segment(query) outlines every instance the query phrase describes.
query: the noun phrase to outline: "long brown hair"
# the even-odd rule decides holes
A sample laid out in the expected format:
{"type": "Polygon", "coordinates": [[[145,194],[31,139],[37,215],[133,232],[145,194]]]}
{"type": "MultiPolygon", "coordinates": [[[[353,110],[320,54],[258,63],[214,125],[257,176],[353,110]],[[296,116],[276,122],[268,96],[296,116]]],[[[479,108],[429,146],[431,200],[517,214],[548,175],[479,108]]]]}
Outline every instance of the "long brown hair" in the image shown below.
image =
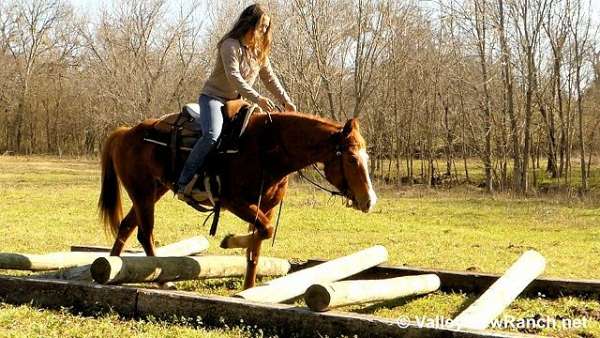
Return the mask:
{"type": "MultiPolygon", "coordinates": [[[[266,12],[263,6],[259,4],[254,4],[247,7],[241,14],[229,32],[222,37],[217,46],[219,49],[224,40],[229,38],[233,38],[241,41],[247,32],[252,31],[256,32],[256,30],[266,12]]],[[[272,36],[272,19],[261,39],[254,38],[252,47],[256,53],[259,63],[264,64],[271,50],[272,36]]]]}

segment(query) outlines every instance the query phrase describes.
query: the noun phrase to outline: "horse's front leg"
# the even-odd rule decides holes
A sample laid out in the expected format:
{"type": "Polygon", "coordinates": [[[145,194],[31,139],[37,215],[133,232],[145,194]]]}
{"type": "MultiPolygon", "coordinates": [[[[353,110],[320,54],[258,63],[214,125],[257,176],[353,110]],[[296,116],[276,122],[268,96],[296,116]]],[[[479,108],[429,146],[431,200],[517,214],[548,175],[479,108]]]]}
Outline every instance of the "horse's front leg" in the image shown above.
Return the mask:
{"type": "Polygon", "coordinates": [[[271,237],[273,233],[273,229],[270,225],[271,214],[271,210],[264,212],[260,210],[254,205],[249,205],[243,210],[237,209],[234,212],[230,207],[228,209],[244,220],[249,222],[249,233],[244,235],[229,235],[225,237],[221,244],[222,248],[246,248],[247,266],[244,283],[244,289],[254,287],[256,279],[261,246],[263,240],[271,237]],[[249,218],[251,212],[254,214],[249,218]]]}
{"type": "Polygon", "coordinates": [[[256,241],[261,241],[272,237],[273,233],[273,228],[270,224],[270,217],[264,212],[258,208],[256,204],[238,203],[228,203],[224,206],[230,211],[241,219],[251,224],[255,225],[255,229],[244,235],[237,235],[231,234],[226,236],[222,241],[220,246],[223,248],[251,248],[256,241]]]}
{"type": "MultiPolygon", "coordinates": [[[[255,286],[256,279],[259,260],[262,242],[262,239],[253,239],[252,245],[246,249],[247,267],[245,277],[244,286],[244,290],[255,286]]],[[[273,209],[264,212],[270,224],[272,220],[273,209]]],[[[252,223],[249,223],[249,231],[254,232],[256,226],[252,223]]]]}

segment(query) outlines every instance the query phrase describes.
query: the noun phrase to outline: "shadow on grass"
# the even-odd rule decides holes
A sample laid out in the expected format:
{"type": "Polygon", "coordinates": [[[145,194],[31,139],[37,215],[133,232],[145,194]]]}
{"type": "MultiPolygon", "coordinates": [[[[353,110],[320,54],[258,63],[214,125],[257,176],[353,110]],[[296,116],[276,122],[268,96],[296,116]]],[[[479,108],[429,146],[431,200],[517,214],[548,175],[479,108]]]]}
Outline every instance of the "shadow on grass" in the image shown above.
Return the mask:
{"type": "Polygon", "coordinates": [[[385,301],[371,304],[361,308],[352,310],[352,312],[363,314],[373,314],[379,310],[386,309],[391,310],[397,307],[404,306],[422,297],[418,296],[414,295],[416,296],[411,296],[390,300],[385,301]]]}

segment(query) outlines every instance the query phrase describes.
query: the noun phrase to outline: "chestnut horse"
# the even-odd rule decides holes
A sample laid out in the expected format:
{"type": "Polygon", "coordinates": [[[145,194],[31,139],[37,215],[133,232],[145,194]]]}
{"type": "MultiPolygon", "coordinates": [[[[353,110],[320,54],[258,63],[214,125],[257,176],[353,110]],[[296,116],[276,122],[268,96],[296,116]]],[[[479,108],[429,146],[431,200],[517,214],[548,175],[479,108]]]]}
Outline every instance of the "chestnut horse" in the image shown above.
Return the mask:
{"type": "MultiPolygon", "coordinates": [[[[266,114],[257,114],[253,116],[246,129],[238,154],[226,156],[221,169],[221,205],[244,221],[249,223],[249,233],[242,235],[228,235],[221,242],[222,248],[247,248],[247,266],[244,288],[254,287],[261,242],[273,236],[272,218],[274,207],[281,202],[287,190],[289,174],[315,163],[324,163],[325,178],[351,201],[348,205],[365,212],[371,211],[377,200],[368,172],[368,159],[364,138],[360,135],[358,120],[351,119],[343,126],[328,120],[297,113],[273,113],[270,120],[266,114]],[[262,184],[264,186],[259,208],[258,202],[262,184]]],[[[155,255],[153,236],[155,203],[173,186],[166,178],[169,158],[166,148],[143,140],[147,130],[153,127],[157,120],[149,119],[132,128],[120,127],[108,137],[102,152],[102,184],[99,202],[100,215],[105,227],[117,237],[110,255],[120,255],[127,240],[137,226],[138,230],[137,237],[149,257],[155,255]],[[119,180],[132,200],[132,207],[123,219],[122,214],[119,180]]]]}

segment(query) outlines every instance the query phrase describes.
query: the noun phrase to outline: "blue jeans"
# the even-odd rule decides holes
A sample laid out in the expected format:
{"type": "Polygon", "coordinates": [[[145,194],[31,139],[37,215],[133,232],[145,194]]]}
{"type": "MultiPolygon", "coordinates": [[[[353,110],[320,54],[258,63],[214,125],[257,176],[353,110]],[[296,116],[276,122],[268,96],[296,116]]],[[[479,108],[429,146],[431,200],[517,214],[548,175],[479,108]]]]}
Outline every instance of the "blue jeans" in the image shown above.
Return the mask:
{"type": "Polygon", "coordinates": [[[203,94],[199,96],[200,116],[194,120],[199,126],[202,132],[202,136],[197,140],[186,161],[181,173],[177,185],[180,190],[188,184],[199,169],[204,163],[206,157],[215,145],[221,133],[223,124],[223,118],[221,110],[224,103],[212,97],[203,94]]]}

